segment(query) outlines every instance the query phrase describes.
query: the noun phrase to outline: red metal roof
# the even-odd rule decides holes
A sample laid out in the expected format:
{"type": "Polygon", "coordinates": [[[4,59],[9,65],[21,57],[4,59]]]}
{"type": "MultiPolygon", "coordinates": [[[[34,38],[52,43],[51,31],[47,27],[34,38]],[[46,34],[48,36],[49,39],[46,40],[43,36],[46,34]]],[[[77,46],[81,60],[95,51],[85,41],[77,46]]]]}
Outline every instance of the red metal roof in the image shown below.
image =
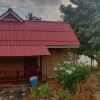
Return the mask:
{"type": "Polygon", "coordinates": [[[73,46],[79,46],[79,42],[75,35],[75,34],[69,24],[68,24],[61,22],[53,22],[37,21],[39,22],[33,21],[26,21],[21,23],[15,22],[0,22],[0,45],[45,45],[47,46],[52,45],[50,46],[55,45],[55,46],[58,45],[62,46],[60,45],[73,46]]]}
{"type": "Polygon", "coordinates": [[[21,18],[16,15],[11,9],[6,12],[6,13],[1,16],[0,21],[0,56],[22,56],[39,55],[43,55],[48,54],[48,49],[47,51],[48,46],[64,46],[79,47],[79,43],[80,44],[77,38],[70,25],[63,22],[58,22],[40,21],[19,21],[21,18]],[[17,21],[14,19],[18,19],[18,21],[17,21]]]}
{"type": "Polygon", "coordinates": [[[47,47],[43,46],[0,46],[0,56],[36,56],[45,55],[49,55],[50,54],[47,47]]]}

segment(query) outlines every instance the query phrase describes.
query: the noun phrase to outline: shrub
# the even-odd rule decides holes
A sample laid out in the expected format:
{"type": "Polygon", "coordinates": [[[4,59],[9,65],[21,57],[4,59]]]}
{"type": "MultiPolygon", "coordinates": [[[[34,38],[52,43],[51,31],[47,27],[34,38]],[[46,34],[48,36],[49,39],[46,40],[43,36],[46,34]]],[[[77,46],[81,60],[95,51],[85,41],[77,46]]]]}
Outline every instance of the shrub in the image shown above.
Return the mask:
{"type": "Polygon", "coordinates": [[[40,100],[40,98],[44,98],[49,100],[50,97],[52,97],[52,93],[53,93],[51,89],[48,85],[49,84],[42,84],[44,85],[39,85],[39,86],[35,88],[31,88],[30,90],[31,90],[29,94],[29,99],[32,100],[40,100]]]}
{"type": "Polygon", "coordinates": [[[68,93],[65,91],[59,91],[58,90],[57,95],[59,98],[59,100],[71,100],[70,94],[69,96],[68,93]]]}
{"type": "Polygon", "coordinates": [[[60,81],[60,84],[64,85],[65,89],[67,88],[71,93],[75,92],[76,86],[78,82],[83,82],[89,77],[90,71],[89,67],[82,65],[75,65],[64,63],[60,63],[62,64],[58,64],[56,68],[56,72],[55,70],[56,74],[56,79],[59,83],[60,81]]]}
{"type": "Polygon", "coordinates": [[[40,97],[45,97],[43,98],[47,97],[48,98],[52,96],[52,91],[50,87],[49,88],[48,84],[45,84],[38,87],[40,97]]]}

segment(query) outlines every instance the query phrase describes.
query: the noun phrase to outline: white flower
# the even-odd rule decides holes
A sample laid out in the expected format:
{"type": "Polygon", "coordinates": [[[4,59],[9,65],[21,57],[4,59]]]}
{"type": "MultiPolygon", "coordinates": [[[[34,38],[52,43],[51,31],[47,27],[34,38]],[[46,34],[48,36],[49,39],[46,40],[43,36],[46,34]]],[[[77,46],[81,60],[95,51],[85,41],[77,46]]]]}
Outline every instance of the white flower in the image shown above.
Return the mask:
{"type": "Polygon", "coordinates": [[[38,89],[41,90],[40,86],[38,89]]]}
{"type": "Polygon", "coordinates": [[[61,64],[58,64],[59,67],[61,64]]]}
{"type": "Polygon", "coordinates": [[[60,70],[63,70],[65,68],[61,67],[60,66],[60,70]]]}
{"type": "Polygon", "coordinates": [[[75,67],[71,67],[71,68],[74,72],[76,69],[75,67]]]}
{"type": "Polygon", "coordinates": [[[67,64],[67,61],[64,61],[64,64],[67,64]]]}
{"type": "Polygon", "coordinates": [[[57,71],[57,67],[56,68],[55,66],[54,71],[57,71]]]}
{"type": "Polygon", "coordinates": [[[68,70],[68,69],[64,72],[67,72],[69,75],[72,74],[72,70],[68,70]]]}
{"type": "Polygon", "coordinates": [[[69,61],[64,61],[64,64],[71,64],[71,62],[69,61]]]}
{"type": "Polygon", "coordinates": [[[61,81],[61,84],[65,83],[63,82],[65,81],[61,81]]]}

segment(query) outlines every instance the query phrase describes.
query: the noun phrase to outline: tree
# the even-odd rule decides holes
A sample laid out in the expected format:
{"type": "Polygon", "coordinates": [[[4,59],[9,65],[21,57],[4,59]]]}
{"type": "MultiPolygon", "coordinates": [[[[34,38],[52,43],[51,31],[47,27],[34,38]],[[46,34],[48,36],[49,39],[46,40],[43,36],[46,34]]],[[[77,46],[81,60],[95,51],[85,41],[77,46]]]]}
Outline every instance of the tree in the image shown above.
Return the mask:
{"type": "Polygon", "coordinates": [[[97,20],[97,24],[96,21],[96,17],[99,13],[100,15],[100,0],[72,0],[70,1],[78,6],[75,8],[72,7],[72,5],[67,6],[61,5],[60,10],[62,12],[63,16],[63,20],[68,23],[70,23],[72,27],[77,34],[77,36],[79,39],[81,44],[79,49],[74,49],[74,52],[77,54],[84,54],[90,56],[92,58],[96,51],[99,50],[100,50],[100,38],[97,38],[100,33],[98,32],[96,33],[97,30],[95,26],[96,24],[98,28],[99,30],[99,24],[100,24],[97,20]],[[96,40],[96,41],[94,40],[95,38],[96,40]]]}
{"type": "Polygon", "coordinates": [[[92,44],[92,48],[96,50],[96,52],[100,51],[100,14],[98,12],[98,14],[95,18],[94,23],[93,21],[93,25],[91,25],[90,29],[92,29],[91,35],[92,37],[90,41],[92,44]]]}

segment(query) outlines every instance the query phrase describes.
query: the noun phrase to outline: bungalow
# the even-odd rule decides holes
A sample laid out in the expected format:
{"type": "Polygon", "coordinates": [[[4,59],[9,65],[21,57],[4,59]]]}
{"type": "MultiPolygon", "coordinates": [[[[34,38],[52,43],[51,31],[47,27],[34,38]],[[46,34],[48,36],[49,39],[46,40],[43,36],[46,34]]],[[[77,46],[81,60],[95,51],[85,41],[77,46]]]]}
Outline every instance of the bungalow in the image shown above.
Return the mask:
{"type": "Polygon", "coordinates": [[[28,81],[29,77],[35,75],[36,75],[40,78],[38,79],[45,81],[50,78],[53,78],[54,74],[54,68],[56,65],[56,64],[65,59],[70,51],[71,48],[75,48],[79,47],[79,42],[74,33],[70,25],[63,22],[59,22],[41,21],[35,21],[24,20],[19,16],[11,9],[8,9],[5,13],[0,16],[0,84],[3,83],[3,84],[8,82],[9,83],[17,83],[22,81],[23,80],[28,81]]]}

